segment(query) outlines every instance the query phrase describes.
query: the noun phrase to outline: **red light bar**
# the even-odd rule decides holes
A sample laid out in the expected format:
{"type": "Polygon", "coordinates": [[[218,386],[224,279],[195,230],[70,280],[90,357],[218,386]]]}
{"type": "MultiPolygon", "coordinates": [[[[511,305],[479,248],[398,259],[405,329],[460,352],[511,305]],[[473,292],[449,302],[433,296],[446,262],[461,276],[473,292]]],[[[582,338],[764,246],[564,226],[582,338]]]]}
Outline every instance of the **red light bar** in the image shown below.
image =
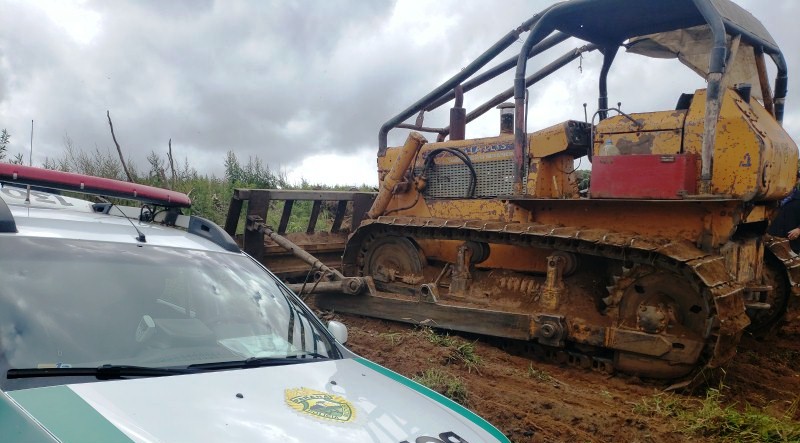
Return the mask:
{"type": "Polygon", "coordinates": [[[0,181],[17,184],[29,185],[89,194],[129,199],[162,206],[179,207],[191,207],[191,201],[188,195],[173,191],[150,186],[110,179],[72,173],[4,163],[0,163],[0,181]]]}

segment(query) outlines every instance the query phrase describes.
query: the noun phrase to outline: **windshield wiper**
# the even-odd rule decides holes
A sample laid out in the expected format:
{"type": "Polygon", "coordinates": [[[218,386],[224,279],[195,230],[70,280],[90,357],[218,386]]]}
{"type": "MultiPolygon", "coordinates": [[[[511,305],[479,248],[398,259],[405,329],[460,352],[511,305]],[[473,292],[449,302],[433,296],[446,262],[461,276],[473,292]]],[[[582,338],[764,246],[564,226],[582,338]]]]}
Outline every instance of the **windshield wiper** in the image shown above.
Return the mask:
{"type": "Polygon", "coordinates": [[[262,358],[253,357],[243,360],[191,364],[186,368],[192,370],[209,370],[232,369],[249,368],[286,365],[311,362],[312,361],[322,359],[329,359],[329,357],[316,353],[310,352],[286,357],[260,357],[262,358]],[[309,356],[313,358],[297,358],[300,356],[309,356]]]}
{"type": "Polygon", "coordinates": [[[192,373],[197,372],[190,369],[176,368],[144,367],[140,366],[120,365],[113,365],[108,364],[97,367],[49,368],[19,368],[9,369],[6,374],[7,379],[46,377],[58,377],[93,376],[100,380],[119,379],[130,377],[151,377],[166,376],[192,373]]]}
{"type": "Polygon", "coordinates": [[[310,351],[305,351],[294,355],[288,356],[288,358],[311,357],[317,359],[330,359],[330,357],[316,352],[310,351]]]}
{"type": "Polygon", "coordinates": [[[97,367],[47,368],[17,368],[9,369],[6,373],[7,379],[46,377],[95,377],[100,380],[121,379],[129,377],[154,377],[196,373],[206,371],[274,366],[303,363],[321,359],[328,359],[328,357],[314,352],[307,352],[283,358],[268,357],[264,358],[250,358],[243,360],[203,363],[192,364],[184,368],[149,367],[126,365],[114,365],[108,364],[97,367]]]}

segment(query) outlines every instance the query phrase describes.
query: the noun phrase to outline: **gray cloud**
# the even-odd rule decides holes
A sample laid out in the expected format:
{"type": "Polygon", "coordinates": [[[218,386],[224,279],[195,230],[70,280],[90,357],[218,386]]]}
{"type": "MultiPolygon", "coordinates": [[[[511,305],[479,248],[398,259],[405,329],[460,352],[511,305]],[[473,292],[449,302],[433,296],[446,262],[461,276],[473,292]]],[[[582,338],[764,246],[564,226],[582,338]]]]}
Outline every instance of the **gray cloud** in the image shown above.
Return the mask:
{"type": "MultiPolygon", "coordinates": [[[[310,155],[335,152],[345,154],[375,147],[379,125],[458,71],[509,30],[552,2],[543,0],[491,2],[467,1],[402,2],[345,0],[327,1],[183,1],[89,2],[85,7],[99,14],[99,31],[89,43],[77,42],[45,12],[28,2],[0,0],[0,126],[12,132],[12,152],[26,152],[31,119],[36,120],[35,163],[63,153],[63,135],[68,134],[77,146],[87,149],[112,147],[104,112],[110,109],[117,136],[126,153],[142,164],[151,149],[164,153],[169,138],[179,158],[186,156],[199,171],[220,174],[225,151],[234,150],[240,158],[258,156],[271,166],[291,167],[310,155]]],[[[703,86],[703,80],[679,68],[644,76],[636,60],[621,59],[610,80],[612,102],[622,101],[625,110],[640,111],[672,106],[679,93],[703,86]]],[[[550,119],[583,118],[582,103],[588,102],[590,110],[596,106],[596,78],[600,57],[590,54],[584,57],[582,73],[576,63],[531,91],[532,109],[538,109],[544,126],[550,119]]],[[[791,76],[785,127],[796,139],[800,139],[800,113],[796,111],[798,30],[786,24],[785,17],[796,15],[799,7],[791,0],[769,2],[741,1],[769,27],[788,58],[791,76]]],[[[466,96],[466,106],[475,106],[511,84],[511,74],[466,96]]],[[[426,124],[445,124],[447,110],[427,117],[426,124]]],[[[552,59],[555,55],[531,63],[530,71],[552,59]]],[[[558,46],[562,52],[581,43],[573,41],[558,46]]],[[[402,141],[401,131],[395,131],[391,140],[402,141]]],[[[493,128],[495,116],[483,125],[493,128]]]]}

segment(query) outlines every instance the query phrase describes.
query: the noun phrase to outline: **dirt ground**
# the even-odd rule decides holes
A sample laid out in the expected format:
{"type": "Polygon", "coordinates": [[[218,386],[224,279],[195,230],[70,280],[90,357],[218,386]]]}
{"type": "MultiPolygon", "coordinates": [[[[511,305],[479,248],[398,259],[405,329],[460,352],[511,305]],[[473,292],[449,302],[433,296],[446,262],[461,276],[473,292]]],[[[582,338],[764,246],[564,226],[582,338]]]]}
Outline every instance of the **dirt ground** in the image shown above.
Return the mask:
{"type": "MultiPolygon", "coordinates": [[[[612,375],[510,354],[480,338],[464,337],[463,342],[475,342],[475,354],[481,359],[477,368],[470,368],[448,357],[451,350],[431,342],[421,330],[410,325],[355,316],[336,314],[335,318],[346,323],[349,331],[348,347],[359,354],[410,378],[420,375],[426,370],[435,368],[454,376],[463,383],[467,393],[466,405],[496,426],[514,442],[657,442],[718,441],[713,438],[681,433],[686,424],[673,417],[658,413],[660,394],[669,385],[621,374],[612,375]],[[643,401],[650,406],[642,410],[643,401]]],[[[723,381],[715,383],[723,398],[723,404],[743,409],[747,405],[778,417],[790,417],[796,424],[800,419],[797,403],[800,398],[800,320],[784,327],[776,336],[766,340],[745,337],[733,362],[726,368],[723,381]]],[[[682,393],[679,398],[700,404],[706,393],[691,394],[682,393]]],[[[331,313],[322,313],[322,317],[332,318],[331,313]]]]}

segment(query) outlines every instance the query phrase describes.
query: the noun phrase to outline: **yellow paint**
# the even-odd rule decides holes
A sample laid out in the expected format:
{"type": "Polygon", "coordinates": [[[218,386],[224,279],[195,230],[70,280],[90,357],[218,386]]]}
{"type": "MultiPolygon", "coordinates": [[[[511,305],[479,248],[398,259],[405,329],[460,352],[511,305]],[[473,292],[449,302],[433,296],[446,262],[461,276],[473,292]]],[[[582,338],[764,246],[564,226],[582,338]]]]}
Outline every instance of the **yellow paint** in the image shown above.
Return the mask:
{"type": "Polygon", "coordinates": [[[478,219],[497,221],[510,221],[504,204],[500,200],[480,199],[454,199],[440,200],[430,199],[427,203],[431,216],[438,218],[451,219],[473,220],[478,219]]]}
{"type": "Polygon", "coordinates": [[[343,397],[329,393],[302,387],[294,389],[286,389],[284,395],[285,402],[292,409],[307,416],[330,422],[343,423],[348,423],[356,420],[356,410],[352,403],[343,397]]]}
{"type": "Polygon", "coordinates": [[[567,136],[567,127],[568,122],[563,122],[534,132],[529,135],[529,156],[532,158],[542,158],[565,151],[570,143],[567,136]]]}
{"type": "Polygon", "coordinates": [[[431,217],[432,215],[427,205],[418,190],[413,189],[405,194],[397,194],[390,202],[383,215],[413,215],[421,217],[431,217]]]}
{"type": "Polygon", "coordinates": [[[764,244],[760,239],[752,238],[740,240],[736,242],[729,242],[721,248],[721,253],[726,259],[729,274],[738,282],[745,283],[752,281],[761,281],[763,270],[763,260],[759,259],[763,257],[764,249],[764,244]]]}
{"type": "Polygon", "coordinates": [[[530,163],[527,187],[527,191],[528,195],[539,198],[576,198],[578,195],[577,181],[575,180],[574,167],[573,163],[575,158],[571,155],[564,154],[545,158],[533,158],[530,163]]]}
{"type": "Polygon", "coordinates": [[[391,169],[381,182],[380,190],[374,201],[372,206],[366,216],[370,218],[375,218],[383,214],[395,194],[399,194],[397,186],[404,182],[407,187],[409,179],[406,175],[407,170],[414,160],[418,151],[427,141],[422,135],[416,132],[411,132],[408,137],[404,147],[402,148],[391,169]]]}
{"type": "MultiPolygon", "coordinates": [[[[563,123],[530,134],[528,174],[526,181],[526,195],[519,199],[426,199],[413,184],[402,194],[395,195],[386,214],[461,220],[484,220],[488,222],[519,222],[633,233],[645,238],[682,239],[710,250],[717,250],[728,258],[729,269],[741,282],[760,278],[763,249],[758,242],[752,243],[730,240],[740,224],[767,221],[775,210],[773,205],[753,205],[749,202],[778,200],[789,192],[794,184],[798,156],[797,145],[755,99],[746,104],[732,89],[724,91],[714,153],[712,191],[720,198],[663,202],[640,200],[594,200],[578,198],[573,171],[573,156],[563,123]]],[[[691,153],[698,154],[697,177],[699,182],[705,102],[705,90],[698,90],[688,110],[630,114],[635,123],[623,116],[615,116],[602,121],[596,128],[593,147],[596,156],[606,140],[610,139],[622,155],[691,153]]],[[[476,162],[513,158],[513,136],[504,134],[497,137],[426,144],[415,159],[415,167],[422,167],[425,153],[441,147],[461,148],[476,162]]],[[[490,258],[478,267],[538,272],[544,272],[547,251],[492,244],[490,258]]],[[[453,262],[459,242],[427,240],[420,243],[430,259],[453,262]]],[[[378,162],[380,171],[389,171],[398,156],[399,148],[390,148],[378,162]]],[[[436,157],[437,164],[461,162],[454,155],[436,157]]]]}
{"type": "Polygon", "coordinates": [[[749,212],[746,215],[744,222],[748,223],[752,223],[771,219],[774,208],[761,205],[751,207],[749,212]]]}
{"type": "MultiPolygon", "coordinates": [[[[541,273],[545,273],[547,269],[547,258],[553,251],[549,249],[544,249],[497,244],[492,244],[490,248],[489,258],[475,266],[479,268],[494,269],[505,269],[541,273]]],[[[433,260],[452,263],[456,262],[457,249],[463,242],[451,240],[418,240],[417,242],[426,257],[433,260]]]]}
{"type": "MultiPolygon", "coordinates": [[[[746,201],[778,199],[789,192],[795,183],[798,155],[797,146],[780,126],[755,99],[751,99],[750,104],[745,103],[733,90],[727,89],[722,102],[713,157],[712,193],[740,198],[746,201]]],[[[684,152],[701,154],[705,107],[705,90],[697,90],[686,119],[684,139],[684,152]]]]}
{"type": "Polygon", "coordinates": [[[644,154],[675,154],[681,152],[681,134],[686,111],[662,111],[660,112],[636,113],[630,115],[639,125],[622,115],[613,116],[599,123],[596,129],[593,149],[594,155],[601,155],[600,151],[608,139],[617,147],[621,155],[644,154]]]}
{"type": "MultiPolygon", "coordinates": [[[[504,159],[509,159],[513,158],[513,135],[503,134],[500,136],[487,138],[428,143],[420,150],[415,167],[422,167],[427,153],[435,149],[442,148],[456,148],[466,152],[474,163],[504,159]]],[[[453,155],[445,154],[440,154],[434,160],[434,164],[459,164],[462,162],[453,155]]]]}

